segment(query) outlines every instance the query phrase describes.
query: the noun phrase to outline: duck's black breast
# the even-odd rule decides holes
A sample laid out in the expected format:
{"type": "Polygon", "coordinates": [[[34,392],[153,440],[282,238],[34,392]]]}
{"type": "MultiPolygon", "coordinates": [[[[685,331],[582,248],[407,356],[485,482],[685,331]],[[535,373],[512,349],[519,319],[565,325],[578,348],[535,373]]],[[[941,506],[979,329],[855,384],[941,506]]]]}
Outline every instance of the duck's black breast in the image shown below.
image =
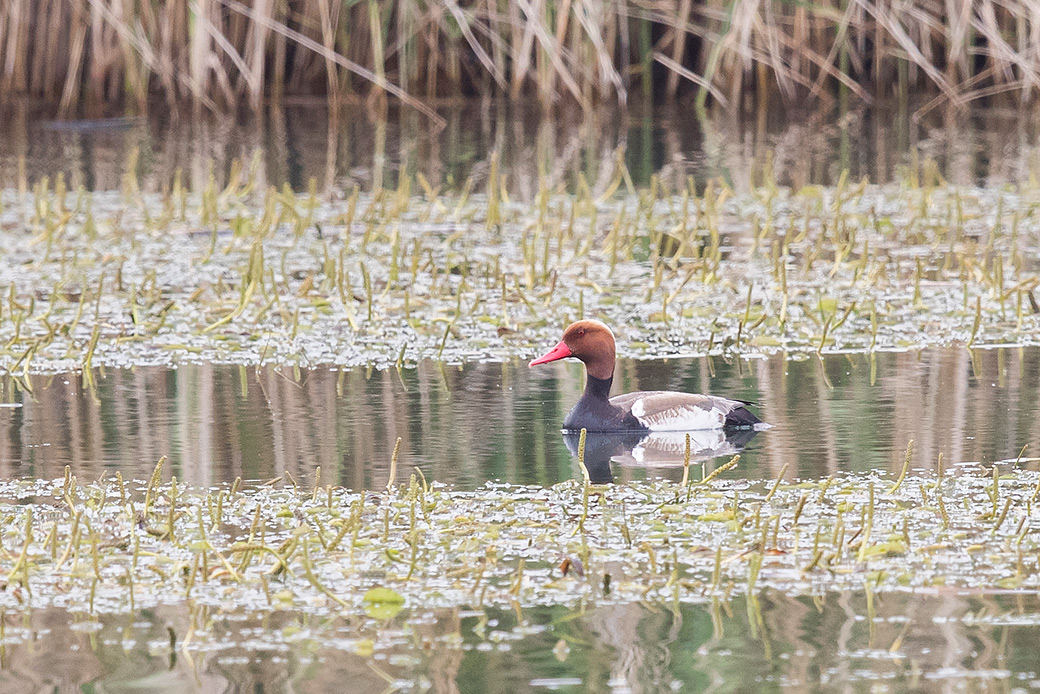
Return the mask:
{"type": "Polygon", "coordinates": [[[587,375],[586,387],[582,396],[566,417],[563,424],[563,431],[578,431],[584,428],[590,432],[640,432],[649,430],[631,412],[631,407],[621,408],[610,403],[609,395],[612,379],[598,379],[587,375]]]}
{"type": "Polygon", "coordinates": [[[563,427],[564,431],[578,431],[583,428],[590,432],[646,432],[648,428],[629,412],[613,406],[609,402],[587,401],[583,399],[577,403],[564,420],[563,427]]]}

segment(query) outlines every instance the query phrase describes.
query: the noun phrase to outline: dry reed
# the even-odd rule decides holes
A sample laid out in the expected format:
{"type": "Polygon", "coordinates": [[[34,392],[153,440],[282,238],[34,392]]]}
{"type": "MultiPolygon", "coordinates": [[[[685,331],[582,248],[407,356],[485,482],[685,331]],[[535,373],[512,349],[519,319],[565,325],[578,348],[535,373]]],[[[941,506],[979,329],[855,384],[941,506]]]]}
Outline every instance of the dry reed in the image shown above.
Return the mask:
{"type": "Polygon", "coordinates": [[[193,0],[145,3],[128,0],[8,0],[0,5],[0,96],[27,95],[57,105],[62,115],[99,115],[118,105],[131,112],[145,111],[151,98],[192,102],[196,108],[221,109],[243,104],[254,108],[292,96],[392,95],[438,119],[419,99],[466,96],[535,96],[544,105],[567,99],[586,107],[604,99],[621,102],[694,93],[701,107],[709,100],[732,106],[775,99],[791,104],[822,98],[895,99],[907,104],[911,91],[934,96],[918,113],[948,101],[959,105],[978,98],[1033,99],[1040,84],[1040,32],[1034,3],[1027,0],[891,3],[862,0],[799,3],[705,0],[623,0],[610,4],[591,0],[494,2],[445,0],[377,2],[193,0]]]}

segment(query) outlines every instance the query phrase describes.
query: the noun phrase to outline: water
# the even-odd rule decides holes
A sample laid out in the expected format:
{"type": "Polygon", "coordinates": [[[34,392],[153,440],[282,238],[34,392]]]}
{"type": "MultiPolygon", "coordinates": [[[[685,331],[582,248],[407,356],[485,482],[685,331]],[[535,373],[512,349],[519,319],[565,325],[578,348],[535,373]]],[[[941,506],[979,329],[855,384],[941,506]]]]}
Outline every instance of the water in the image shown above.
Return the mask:
{"type": "MultiPolygon", "coordinates": [[[[864,589],[793,598],[768,588],[757,599],[735,594],[719,603],[597,605],[498,611],[408,609],[385,622],[353,615],[318,619],[290,610],[252,611],[248,604],[203,614],[172,595],[170,606],[99,618],[53,607],[0,614],[0,691],[311,692],[335,690],[465,692],[673,692],[819,691],[1026,692],[1040,689],[1040,600],[1031,593],[895,592],[875,595],[864,589]]],[[[333,202],[353,187],[397,186],[399,173],[422,174],[434,187],[457,188],[470,176],[481,186],[496,150],[512,195],[531,200],[543,175],[555,189],[610,179],[620,150],[637,186],[656,175],[669,187],[720,176],[740,191],[760,182],[770,163],[782,185],[834,184],[844,169],[877,182],[893,181],[926,157],[953,183],[990,186],[1026,181],[1040,170],[1037,116],[977,108],[911,120],[882,110],[804,118],[737,118],[720,111],[695,124],[682,109],[659,109],[633,115],[562,113],[553,121],[487,103],[444,107],[449,127],[434,134],[421,117],[391,109],[388,120],[359,109],[332,125],[322,107],[291,105],[252,120],[221,119],[197,122],[164,115],[104,128],[58,128],[23,104],[4,108],[0,148],[0,188],[17,188],[61,172],[72,187],[115,191],[132,165],[144,191],[167,189],[179,168],[188,186],[201,190],[211,174],[222,183],[235,160],[258,159],[259,184],[306,189],[312,178],[333,202]]],[[[546,485],[582,475],[559,425],[582,389],[582,367],[566,362],[529,370],[519,361],[454,367],[431,362],[399,371],[258,369],[211,365],[103,370],[90,390],[77,374],[33,377],[31,394],[5,374],[0,385],[0,477],[61,478],[66,464],[81,481],[109,474],[146,479],[159,456],[169,456],[167,472],[192,485],[268,479],[287,474],[307,482],[321,465],[323,481],[357,489],[383,487],[398,436],[400,479],[417,467],[429,478],[470,490],[489,480],[546,485]]],[[[1040,455],[1040,348],[836,354],[795,359],[620,361],[614,392],[653,388],[708,392],[746,399],[772,428],[741,443],[741,464],[726,477],[773,478],[787,465],[787,478],[819,479],[844,470],[899,472],[911,438],[913,469],[930,470],[941,452],[948,466],[968,466],[1040,455]]],[[[622,482],[652,477],[681,478],[681,453],[634,442],[590,439],[587,452],[592,474],[622,482]]],[[[695,461],[694,478],[731,458],[722,440],[703,442],[718,455],[695,461]]]]}
{"type": "MultiPolygon", "coordinates": [[[[20,391],[10,377],[3,379],[3,400],[22,406],[0,408],[0,474],[6,477],[61,478],[65,464],[83,480],[121,471],[124,476],[146,479],[159,456],[168,455],[170,470],[186,483],[203,486],[242,479],[264,480],[288,473],[305,480],[321,465],[323,481],[357,489],[384,486],[397,437],[402,479],[418,466],[427,478],[470,489],[490,480],[546,486],[581,474],[559,426],[583,388],[583,367],[575,361],[530,368],[518,362],[448,366],[433,362],[400,371],[260,369],[210,365],[104,371],[94,391],[84,389],[77,374],[33,378],[33,394],[20,391]]],[[[751,437],[732,476],[772,478],[787,464],[789,477],[818,479],[839,471],[900,470],[908,441],[914,439],[913,469],[932,469],[940,452],[948,465],[986,463],[1040,452],[1040,348],[975,349],[974,355],[964,348],[874,355],[840,354],[798,359],[773,358],[725,362],[719,359],[619,360],[613,392],[662,389],[720,394],[756,402],[752,408],[774,428],[751,437]]],[[[616,444],[589,440],[590,466],[620,482],[652,476],[681,477],[682,436],[668,452],[643,441],[642,463],[631,460],[606,467],[606,456],[633,458],[616,444]]],[[[731,456],[728,448],[702,463],[708,472],[731,456]]]]}
{"type": "Polygon", "coordinates": [[[1036,596],[932,594],[870,596],[864,591],[830,594],[817,598],[792,598],[768,592],[754,600],[739,595],[725,603],[655,607],[636,604],[592,608],[580,614],[551,608],[526,610],[519,627],[516,612],[445,610],[406,623],[404,613],[391,621],[304,620],[282,611],[261,618],[213,613],[205,628],[219,635],[217,649],[188,656],[178,639],[171,649],[170,633],[183,639],[189,623],[178,611],[154,610],[134,616],[95,621],[58,610],[35,611],[25,618],[7,616],[4,646],[0,647],[0,687],[3,691],[304,692],[341,691],[347,681],[351,692],[419,691],[444,692],[773,692],[1028,692],[1040,689],[1036,647],[1040,626],[1036,596]],[[258,648],[251,640],[257,631],[282,635],[258,648]],[[374,658],[365,652],[375,642],[385,647],[374,658]]]}
{"type": "Polygon", "coordinates": [[[0,104],[5,127],[0,135],[0,188],[18,188],[23,172],[28,185],[61,172],[73,189],[119,190],[128,166],[133,166],[143,191],[167,190],[179,168],[185,185],[202,190],[212,173],[222,185],[234,159],[248,162],[257,156],[259,184],[306,190],[311,180],[335,196],[357,185],[365,192],[379,186],[396,187],[399,173],[422,174],[434,188],[457,189],[472,175],[479,186],[489,174],[491,152],[499,152],[501,170],[514,197],[531,200],[543,176],[551,188],[577,189],[581,177],[591,184],[612,179],[619,150],[636,186],[647,186],[655,173],[669,187],[682,189],[690,176],[700,184],[721,177],[740,192],[761,181],[768,170],[781,185],[835,184],[847,169],[853,181],[865,177],[879,184],[899,179],[918,162],[930,160],[947,180],[965,186],[1026,182],[1040,170],[1040,120],[1036,113],[986,107],[977,103],[955,110],[932,109],[918,120],[885,105],[840,114],[824,110],[785,114],[782,109],[736,114],[718,108],[698,122],[687,107],[646,106],[624,114],[605,109],[589,113],[562,108],[550,116],[503,102],[462,102],[438,107],[448,126],[436,132],[422,115],[392,107],[383,115],[353,103],[334,121],[323,105],[298,103],[270,109],[259,116],[193,119],[158,106],[149,117],[104,124],[59,124],[27,103],[0,104]]]}

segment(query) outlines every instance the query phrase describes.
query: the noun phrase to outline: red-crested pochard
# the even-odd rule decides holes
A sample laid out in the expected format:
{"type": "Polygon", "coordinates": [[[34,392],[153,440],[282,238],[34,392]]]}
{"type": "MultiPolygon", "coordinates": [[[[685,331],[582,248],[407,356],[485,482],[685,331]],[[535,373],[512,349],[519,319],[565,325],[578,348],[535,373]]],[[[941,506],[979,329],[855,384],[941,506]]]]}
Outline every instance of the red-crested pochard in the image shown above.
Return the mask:
{"type": "Polygon", "coordinates": [[[644,391],[609,397],[615,366],[615,339],[610,329],[602,322],[595,320],[580,320],[567,327],[562,340],[546,354],[530,362],[530,367],[573,356],[585,363],[587,375],[584,393],[564,420],[563,429],[569,431],[584,429],[590,432],[629,431],[692,431],[754,426],[761,421],[746,408],[746,402],[714,396],[668,391],[644,391]]]}

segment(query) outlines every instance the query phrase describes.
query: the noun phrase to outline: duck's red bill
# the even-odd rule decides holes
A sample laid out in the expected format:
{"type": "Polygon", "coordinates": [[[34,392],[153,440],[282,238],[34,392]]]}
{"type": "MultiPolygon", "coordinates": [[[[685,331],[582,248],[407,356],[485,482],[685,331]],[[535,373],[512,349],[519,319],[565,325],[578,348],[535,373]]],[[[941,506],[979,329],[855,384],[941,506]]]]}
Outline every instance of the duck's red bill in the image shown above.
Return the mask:
{"type": "Polygon", "coordinates": [[[530,362],[529,367],[558,360],[572,355],[571,351],[565,342],[561,341],[546,354],[530,362]]]}

